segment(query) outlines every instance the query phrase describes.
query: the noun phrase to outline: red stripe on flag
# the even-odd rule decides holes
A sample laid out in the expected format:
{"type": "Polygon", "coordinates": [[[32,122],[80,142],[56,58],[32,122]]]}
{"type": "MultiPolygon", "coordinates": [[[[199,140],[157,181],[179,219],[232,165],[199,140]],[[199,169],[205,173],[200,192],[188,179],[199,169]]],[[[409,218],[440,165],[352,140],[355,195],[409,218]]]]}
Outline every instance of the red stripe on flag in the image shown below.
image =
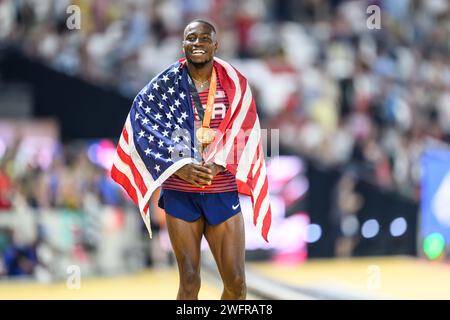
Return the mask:
{"type": "Polygon", "coordinates": [[[122,161],[129,167],[134,179],[134,181],[140,192],[143,197],[147,193],[147,188],[145,184],[141,175],[135,166],[130,156],[123,151],[120,145],[119,145],[117,149],[117,153],[122,161]]]}
{"type": "Polygon", "coordinates": [[[147,202],[143,209],[144,211],[144,215],[147,215],[148,213],[149,202],[147,202]]]}
{"type": "Polygon", "coordinates": [[[271,223],[271,211],[270,204],[267,212],[268,213],[266,213],[263,221],[262,234],[263,238],[268,242],[268,233],[270,229],[271,223]]]}
{"type": "MultiPolygon", "coordinates": [[[[247,179],[246,184],[250,196],[251,194],[251,192],[254,188],[256,181],[255,176],[253,176],[253,171],[255,167],[257,164],[259,155],[258,151],[260,147],[258,146],[253,158],[252,163],[250,167],[249,171],[247,175],[247,179]]],[[[257,172],[256,172],[255,175],[259,173],[257,172]]]]}
{"type": "MultiPolygon", "coordinates": [[[[253,191],[254,189],[255,188],[261,172],[262,164],[260,161],[259,166],[255,174],[255,176],[253,176],[252,186],[251,184],[251,187],[253,191]]],[[[250,173],[251,175],[251,172],[250,173]]]]}
{"type": "Polygon", "coordinates": [[[133,201],[138,205],[138,199],[135,188],[132,185],[130,181],[126,175],[124,174],[118,169],[113,165],[111,172],[111,175],[112,179],[122,186],[133,201]]]}
{"type": "Polygon", "coordinates": [[[259,195],[256,195],[257,198],[256,201],[254,208],[254,224],[256,224],[256,220],[257,220],[260,213],[261,205],[263,201],[267,196],[268,190],[268,182],[266,176],[264,179],[264,182],[260,192],[259,195]]]}
{"type": "Polygon", "coordinates": [[[123,136],[125,141],[128,143],[129,143],[128,133],[125,126],[124,127],[122,131],[122,136],[123,136]]]}
{"type": "MultiPolygon", "coordinates": [[[[235,152],[230,153],[234,159],[227,159],[227,161],[234,161],[230,163],[239,163],[241,160],[244,151],[249,139],[252,130],[254,130],[255,122],[257,119],[256,109],[255,109],[250,106],[248,111],[240,128],[240,133],[236,137],[234,141],[234,146],[235,152]],[[243,137],[239,135],[244,135],[243,137]],[[238,146],[239,148],[235,147],[238,146]]],[[[248,156],[242,160],[249,161],[248,156]]]]}

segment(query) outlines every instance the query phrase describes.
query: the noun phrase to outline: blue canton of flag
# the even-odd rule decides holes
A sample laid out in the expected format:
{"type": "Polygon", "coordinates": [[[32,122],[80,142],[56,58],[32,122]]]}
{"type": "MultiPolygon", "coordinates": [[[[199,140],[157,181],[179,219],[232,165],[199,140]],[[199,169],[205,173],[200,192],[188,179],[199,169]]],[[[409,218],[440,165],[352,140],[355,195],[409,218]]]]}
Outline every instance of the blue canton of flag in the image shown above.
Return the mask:
{"type": "Polygon", "coordinates": [[[152,176],[156,180],[169,167],[175,162],[184,158],[193,158],[200,160],[201,156],[197,150],[194,131],[194,118],[188,83],[187,68],[180,68],[181,64],[177,62],[154,78],[150,83],[141,90],[134,100],[130,113],[130,122],[136,137],[135,142],[136,149],[152,176]]]}

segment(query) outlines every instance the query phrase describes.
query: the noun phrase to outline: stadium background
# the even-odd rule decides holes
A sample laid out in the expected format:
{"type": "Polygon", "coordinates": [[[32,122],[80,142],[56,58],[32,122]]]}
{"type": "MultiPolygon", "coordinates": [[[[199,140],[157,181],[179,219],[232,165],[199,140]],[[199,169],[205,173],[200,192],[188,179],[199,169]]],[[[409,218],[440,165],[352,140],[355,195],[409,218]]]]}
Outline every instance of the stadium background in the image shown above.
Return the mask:
{"type": "MultiPolygon", "coordinates": [[[[314,299],[343,298],[450,299],[450,269],[448,262],[450,231],[450,4],[444,0],[279,0],[124,0],[0,0],[0,299],[171,299],[175,297],[178,279],[161,211],[153,204],[152,221],[156,236],[150,241],[136,208],[108,175],[118,137],[135,94],[155,75],[181,56],[181,34],[186,23],[196,17],[208,18],[217,26],[220,44],[218,56],[231,62],[250,80],[263,128],[268,128],[267,158],[273,216],[270,244],[263,243],[252,224],[249,201],[241,199],[246,222],[249,298],[314,299]],[[81,11],[81,29],[67,27],[74,11],[67,10],[72,4],[81,11]],[[370,28],[371,5],[380,9],[380,28],[370,28]]],[[[200,298],[218,299],[221,288],[213,262],[205,249],[203,262],[204,278],[200,298]]]]}

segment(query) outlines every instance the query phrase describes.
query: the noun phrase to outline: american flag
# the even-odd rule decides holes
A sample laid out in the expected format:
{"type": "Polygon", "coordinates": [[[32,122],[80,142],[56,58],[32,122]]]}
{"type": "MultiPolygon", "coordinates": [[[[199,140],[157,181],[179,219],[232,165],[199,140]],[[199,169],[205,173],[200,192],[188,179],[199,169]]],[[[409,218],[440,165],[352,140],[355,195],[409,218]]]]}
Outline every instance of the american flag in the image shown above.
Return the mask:
{"type": "MultiPolygon", "coordinates": [[[[122,186],[137,205],[151,237],[149,200],[153,192],[169,177],[186,164],[191,163],[199,163],[201,159],[198,149],[194,131],[194,120],[193,109],[190,97],[186,62],[183,58],[152,79],[138,94],[134,100],[121,134],[111,172],[112,179],[122,186]]],[[[255,103],[247,80],[230,64],[216,57],[214,61],[214,66],[230,102],[230,107],[218,130],[214,141],[208,148],[204,157],[205,163],[214,162],[225,167],[236,176],[239,193],[251,196],[253,207],[253,221],[267,242],[271,222],[271,211],[263,148],[261,144],[261,131],[255,103]]]]}

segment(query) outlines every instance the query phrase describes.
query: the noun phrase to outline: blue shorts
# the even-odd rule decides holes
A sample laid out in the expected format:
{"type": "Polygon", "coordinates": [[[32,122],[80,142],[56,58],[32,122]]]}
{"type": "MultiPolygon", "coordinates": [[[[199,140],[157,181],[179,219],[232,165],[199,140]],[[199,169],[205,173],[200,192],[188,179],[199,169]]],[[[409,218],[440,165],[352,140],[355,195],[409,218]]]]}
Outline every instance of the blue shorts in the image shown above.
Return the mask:
{"type": "Polygon", "coordinates": [[[166,211],[166,213],[177,218],[190,222],[196,221],[202,216],[204,217],[208,224],[213,225],[219,224],[227,220],[241,211],[239,199],[237,191],[218,193],[195,193],[170,190],[161,190],[161,194],[158,202],[158,206],[166,211]]]}

